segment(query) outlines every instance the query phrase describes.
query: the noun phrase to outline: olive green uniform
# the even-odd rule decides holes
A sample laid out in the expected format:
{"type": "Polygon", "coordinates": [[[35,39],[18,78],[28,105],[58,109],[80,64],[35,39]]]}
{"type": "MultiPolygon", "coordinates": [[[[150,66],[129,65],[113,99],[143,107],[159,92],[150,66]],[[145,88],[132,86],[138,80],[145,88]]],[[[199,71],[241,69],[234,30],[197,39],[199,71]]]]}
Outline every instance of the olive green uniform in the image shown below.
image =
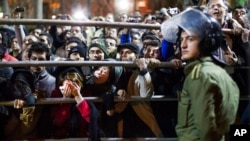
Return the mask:
{"type": "Polygon", "coordinates": [[[184,71],[186,78],[184,83],[182,92],[179,94],[178,111],[178,122],[176,127],[176,131],[178,136],[178,141],[219,141],[224,140],[224,134],[229,131],[230,124],[233,124],[235,119],[238,107],[239,101],[239,90],[236,84],[227,73],[224,69],[217,65],[213,63],[211,57],[205,57],[198,60],[191,62],[186,66],[185,65],[184,71]]]}

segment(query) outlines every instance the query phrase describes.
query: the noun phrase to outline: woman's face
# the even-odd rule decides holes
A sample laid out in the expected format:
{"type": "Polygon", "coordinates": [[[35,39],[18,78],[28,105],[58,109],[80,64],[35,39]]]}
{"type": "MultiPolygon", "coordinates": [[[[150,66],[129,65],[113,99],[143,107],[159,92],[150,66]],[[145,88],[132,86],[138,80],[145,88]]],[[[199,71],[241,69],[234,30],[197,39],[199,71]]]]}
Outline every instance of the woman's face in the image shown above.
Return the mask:
{"type": "Polygon", "coordinates": [[[97,84],[103,84],[108,81],[108,80],[110,76],[110,68],[107,66],[103,66],[99,67],[99,68],[95,70],[93,76],[94,74],[94,83],[97,84]]]}

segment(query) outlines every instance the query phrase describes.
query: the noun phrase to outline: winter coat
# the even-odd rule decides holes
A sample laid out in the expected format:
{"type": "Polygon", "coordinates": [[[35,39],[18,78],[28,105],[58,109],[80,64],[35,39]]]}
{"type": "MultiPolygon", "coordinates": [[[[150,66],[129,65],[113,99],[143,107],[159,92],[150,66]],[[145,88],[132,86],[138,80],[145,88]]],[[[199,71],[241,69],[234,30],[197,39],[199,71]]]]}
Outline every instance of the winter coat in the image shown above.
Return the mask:
{"type": "Polygon", "coordinates": [[[176,127],[176,131],[178,136],[178,141],[217,141],[224,140],[223,137],[229,130],[230,125],[234,123],[236,115],[238,109],[239,97],[239,90],[236,84],[227,73],[224,69],[220,67],[213,63],[211,57],[205,57],[195,61],[189,63],[184,69],[184,73],[186,77],[184,83],[182,92],[179,94],[178,111],[178,122],[176,127]]]}
{"type": "MultiPolygon", "coordinates": [[[[72,104],[65,104],[55,105],[51,107],[51,116],[53,121],[52,130],[53,135],[51,136],[54,138],[77,137],[88,137],[92,140],[98,140],[100,137],[100,131],[97,122],[98,118],[98,114],[96,109],[93,103],[92,103],[88,101],[84,100],[79,104],[78,105],[72,104]]],[[[62,97],[62,95],[58,89],[55,89],[52,93],[51,97],[62,97]]]]}

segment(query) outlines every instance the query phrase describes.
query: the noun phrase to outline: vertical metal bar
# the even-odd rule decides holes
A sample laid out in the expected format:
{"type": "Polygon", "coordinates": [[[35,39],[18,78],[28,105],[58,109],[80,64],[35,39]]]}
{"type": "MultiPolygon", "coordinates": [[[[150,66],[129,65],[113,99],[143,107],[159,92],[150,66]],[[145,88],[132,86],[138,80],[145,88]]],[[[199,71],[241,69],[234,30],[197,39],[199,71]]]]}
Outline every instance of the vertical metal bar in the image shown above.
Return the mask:
{"type": "Polygon", "coordinates": [[[33,2],[35,9],[34,7],[35,13],[35,15],[34,15],[36,19],[43,19],[43,0],[34,0],[33,2]]]}

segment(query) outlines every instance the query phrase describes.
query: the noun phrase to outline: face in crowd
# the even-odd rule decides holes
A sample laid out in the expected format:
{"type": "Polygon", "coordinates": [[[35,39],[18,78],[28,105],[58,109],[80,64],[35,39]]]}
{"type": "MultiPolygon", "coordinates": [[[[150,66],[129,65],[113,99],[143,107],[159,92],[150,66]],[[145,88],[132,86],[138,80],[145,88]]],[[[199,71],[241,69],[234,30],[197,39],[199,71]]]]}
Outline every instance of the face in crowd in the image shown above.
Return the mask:
{"type": "Polygon", "coordinates": [[[28,35],[24,37],[22,45],[22,50],[26,50],[27,46],[30,46],[27,44],[29,44],[33,42],[37,42],[38,40],[39,39],[35,36],[33,35],[28,35]]]}
{"type": "MultiPolygon", "coordinates": [[[[30,59],[30,61],[46,61],[46,57],[47,53],[45,52],[32,52],[30,59]]],[[[31,66],[30,68],[33,73],[37,73],[38,74],[44,71],[45,70],[45,66],[31,66]]]]}
{"type": "Polygon", "coordinates": [[[208,4],[208,14],[209,14],[215,18],[220,24],[223,24],[226,16],[227,14],[227,7],[223,1],[224,0],[210,0],[208,4]]]}
{"type": "Polygon", "coordinates": [[[99,61],[104,60],[105,55],[103,51],[98,47],[91,47],[89,50],[89,60],[92,61],[99,61]]]}
{"type": "Polygon", "coordinates": [[[152,58],[159,59],[160,57],[160,53],[159,46],[149,45],[147,47],[143,49],[144,58],[152,58]]]}
{"type": "Polygon", "coordinates": [[[120,56],[120,60],[123,61],[134,61],[137,57],[137,56],[131,49],[125,48],[121,48],[119,52],[120,56]]]}
{"type": "Polygon", "coordinates": [[[65,56],[68,56],[69,52],[71,48],[78,45],[79,44],[75,42],[71,42],[67,44],[66,43],[65,50],[65,56]]]}
{"type": "Polygon", "coordinates": [[[116,40],[112,38],[106,38],[105,40],[107,43],[108,47],[107,48],[107,52],[110,53],[115,52],[117,48],[116,44],[117,44],[116,40]]]}
{"type": "Polygon", "coordinates": [[[94,71],[93,77],[94,75],[94,83],[97,84],[103,84],[107,82],[110,76],[110,68],[107,66],[102,66],[98,68],[94,71]]]}
{"type": "Polygon", "coordinates": [[[16,37],[14,37],[11,41],[11,49],[14,51],[20,51],[21,49],[20,45],[19,45],[16,37]]]}
{"type": "Polygon", "coordinates": [[[200,53],[199,48],[199,37],[197,35],[193,34],[188,34],[187,32],[183,31],[182,30],[180,39],[181,45],[180,43],[181,51],[181,59],[185,61],[196,59],[198,56],[199,58],[200,53]]]}

